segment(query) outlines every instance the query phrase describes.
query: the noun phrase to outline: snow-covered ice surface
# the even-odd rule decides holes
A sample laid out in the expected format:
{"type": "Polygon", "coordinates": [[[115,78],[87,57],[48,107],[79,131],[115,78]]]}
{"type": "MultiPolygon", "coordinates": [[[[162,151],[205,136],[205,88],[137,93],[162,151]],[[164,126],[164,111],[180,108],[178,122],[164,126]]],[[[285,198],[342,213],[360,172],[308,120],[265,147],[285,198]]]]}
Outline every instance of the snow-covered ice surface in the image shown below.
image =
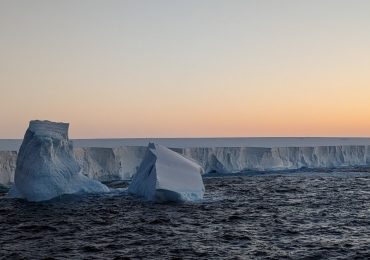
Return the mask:
{"type": "Polygon", "coordinates": [[[202,177],[201,178],[202,169],[198,164],[163,146],[151,143],[148,147],[146,154],[138,171],[134,176],[132,181],[128,189],[129,193],[142,197],[148,200],[164,202],[162,201],[193,201],[202,200],[204,193],[204,187],[202,177]]]}
{"type": "Polygon", "coordinates": [[[86,192],[90,193],[103,192],[109,191],[109,188],[97,181],[88,178],[80,172],[81,169],[74,157],[72,144],[68,138],[68,130],[69,124],[63,123],[55,123],[47,121],[31,121],[18,154],[14,179],[15,183],[9,194],[10,197],[19,197],[24,198],[30,201],[38,201],[49,200],[60,195],[86,192]]]}

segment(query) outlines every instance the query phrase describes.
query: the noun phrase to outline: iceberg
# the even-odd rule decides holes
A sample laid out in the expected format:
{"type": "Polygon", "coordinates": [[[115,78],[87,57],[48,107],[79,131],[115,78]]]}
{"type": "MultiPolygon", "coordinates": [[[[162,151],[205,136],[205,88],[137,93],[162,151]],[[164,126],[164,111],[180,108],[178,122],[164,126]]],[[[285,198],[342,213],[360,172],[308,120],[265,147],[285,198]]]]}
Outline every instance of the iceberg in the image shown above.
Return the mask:
{"type": "Polygon", "coordinates": [[[82,174],[80,167],[74,156],[72,144],[68,137],[68,133],[69,123],[56,123],[48,121],[37,121],[31,121],[27,130],[18,154],[16,165],[14,180],[14,185],[8,195],[10,197],[24,198],[30,201],[40,201],[49,200],[64,194],[109,192],[109,188],[98,181],[92,180],[82,174]]]}
{"type": "Polygon", "coordinates": [[[170,201],[177,202],[202,200],[205,190],[201,174],[202,174],[202,169],[198,164],[191,160],[186,158],[179,154],[161,145],[150,143],[145,156],[137,172],[134,176],[128,188],[128,192],[151,201],[164,202],[170,201]]]}

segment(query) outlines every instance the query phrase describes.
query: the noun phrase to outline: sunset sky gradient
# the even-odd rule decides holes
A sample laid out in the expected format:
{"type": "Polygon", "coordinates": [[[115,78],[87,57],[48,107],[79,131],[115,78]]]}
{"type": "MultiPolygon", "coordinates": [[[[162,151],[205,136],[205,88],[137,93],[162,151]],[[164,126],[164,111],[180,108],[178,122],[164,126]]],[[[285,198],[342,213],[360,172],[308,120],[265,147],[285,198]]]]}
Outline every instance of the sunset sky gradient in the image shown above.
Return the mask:
{"type": "Polygon", "coordinates": [[[269,0],[182,0],[124,0],[120,1],[66,0],[55,1],[39,0],[28,1],[12,0],[0,0],[0,138],[22,138],[30,119],[45,119],[71,123],[70,131],[73,138],[153,137],[213,137],[248,136],[370,136],[370,1],[366,0],[269,0]]]}

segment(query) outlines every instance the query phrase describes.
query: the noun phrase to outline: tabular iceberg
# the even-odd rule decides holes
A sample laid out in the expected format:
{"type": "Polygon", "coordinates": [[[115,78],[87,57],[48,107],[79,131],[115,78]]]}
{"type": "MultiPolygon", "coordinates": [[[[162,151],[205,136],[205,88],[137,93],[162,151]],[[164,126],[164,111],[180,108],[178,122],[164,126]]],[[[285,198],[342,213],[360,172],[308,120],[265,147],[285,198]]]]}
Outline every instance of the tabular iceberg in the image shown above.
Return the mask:
{"type": "Polygon", "coordinates": [[[31,201],[38,201],[49,200],[60,195],[86,192],[91,193],[104,192],[108,192],[109,188],[98,181],[92,180],[81,173],[81,169],[74,156],[72,144],[68,138],[68,132],[69,124],[65,123],[56,123],[48,121],[31,121],[18,154],[14,179],[15,183],[9,194],[10,197],[21,197],[31,201]]]}
{"type": "Polygon", "coordinates": [[[181,201],[194,201],[202,199],[204,194],[205,189],[201,175],[202,169],[198,164],[167,148],[163,146],[151,143],[148,147],[146,154],[143,161],[129,186],[128,191],[129,193],[143,197],[148,200],[161,202],[168,201],[180,202],[181,201]]]}

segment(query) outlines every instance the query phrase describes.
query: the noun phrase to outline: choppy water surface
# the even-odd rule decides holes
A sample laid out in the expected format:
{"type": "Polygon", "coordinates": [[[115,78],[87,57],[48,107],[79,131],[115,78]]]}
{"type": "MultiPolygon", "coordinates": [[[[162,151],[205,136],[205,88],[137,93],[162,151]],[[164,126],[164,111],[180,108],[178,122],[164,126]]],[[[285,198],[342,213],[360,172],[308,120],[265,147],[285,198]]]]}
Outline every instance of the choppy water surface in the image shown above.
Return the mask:
{"type": "Polygon", "coordinates": [[[19,200],[0,199],[0,254],[4,259],[19,258],[37,259],[46,257],[75,259],[138,258],[201,258],[282,259],[329,259],[366,259],[370,258],[370,174],[350,173],[265,175],[241,177],[215,178],[205,178],[206,198],[202,203],[178,204],[157,204],[139,201],[122,193],[115,193],[104,196],[93,195],[64,197],[47,203],[30,203],[19,200]]]}

